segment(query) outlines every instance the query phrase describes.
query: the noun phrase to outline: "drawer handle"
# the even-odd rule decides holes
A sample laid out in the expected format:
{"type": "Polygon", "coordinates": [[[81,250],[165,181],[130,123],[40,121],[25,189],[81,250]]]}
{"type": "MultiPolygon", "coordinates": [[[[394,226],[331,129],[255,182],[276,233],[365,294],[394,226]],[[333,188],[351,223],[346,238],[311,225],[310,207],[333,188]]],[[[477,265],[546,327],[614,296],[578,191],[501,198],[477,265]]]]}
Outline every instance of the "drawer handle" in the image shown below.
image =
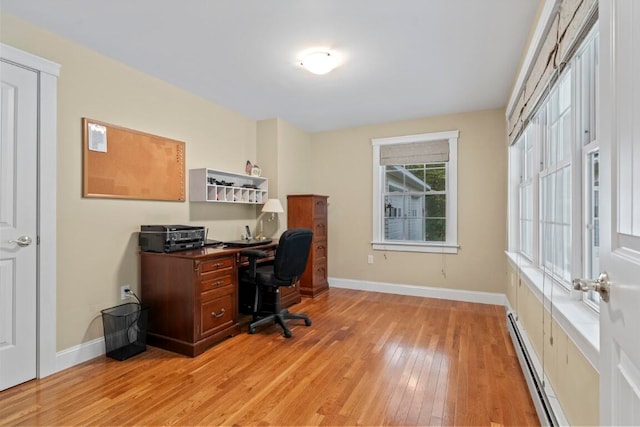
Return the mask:
{"type": "Polygon", "coordinates": [[[218,268],[222,266],[224,264],[220,263],[216,263],[212,266],[214,266],[214,268],[218,268]]]}
{"type": "Polygon", "coordinates": [[[223,308],[221,308],[221,310],[219,314],[218,315],[215,311],[211,312],[211,317],[219,318],[225,315],[225,309],[223,308]]]}
{"type": "Polygon", "coordinates": [[[219,280],[213,283],[215,284],[212,285],[217,286],[221,285],[225,282],[223,280],[219,280]]]}
{"type": "Polygon", "coordinates": [[[317,248],[318,249],[320,250],[325,248],[325,246],[323,245],[318,245],[317,248]]]}

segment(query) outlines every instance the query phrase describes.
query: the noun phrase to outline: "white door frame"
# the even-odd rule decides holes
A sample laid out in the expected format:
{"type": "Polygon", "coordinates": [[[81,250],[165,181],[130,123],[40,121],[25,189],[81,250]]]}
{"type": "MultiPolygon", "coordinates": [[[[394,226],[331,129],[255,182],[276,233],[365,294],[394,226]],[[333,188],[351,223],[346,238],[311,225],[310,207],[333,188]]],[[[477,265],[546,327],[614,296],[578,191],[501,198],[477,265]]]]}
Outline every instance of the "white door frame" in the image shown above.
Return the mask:
{"type": "Polygon", "coordinates": [[[34,71],[38,74],[39,89],[38,152],[37,243],[37,314],[37,377],[41,378],[57,372],[56,361],[57,342],[56,337],[56,206],[57,110],[57,79],[59,75],[60,65],[4,44],[0,42],[0,59],[34,71]]]}

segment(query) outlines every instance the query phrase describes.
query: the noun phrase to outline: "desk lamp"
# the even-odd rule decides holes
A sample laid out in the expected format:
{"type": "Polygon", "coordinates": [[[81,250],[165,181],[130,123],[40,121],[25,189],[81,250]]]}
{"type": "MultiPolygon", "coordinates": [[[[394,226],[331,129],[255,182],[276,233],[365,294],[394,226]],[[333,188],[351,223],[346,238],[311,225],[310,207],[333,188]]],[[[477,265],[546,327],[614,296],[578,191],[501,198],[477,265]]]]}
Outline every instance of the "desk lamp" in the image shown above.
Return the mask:
{"type": "MultiPolygon", "coordinates": [[[[267,220],[269,222],[273,222],[276,218],[276,214],[285,212],[279,199],[268,199],[262,208],[262,212],[261,216],[265,214],[271,214],[267,220]]],[[[260,238],[264,232],[263,218],[260,218],[260,226],[261,232],[259,235],[260,238]]]]}

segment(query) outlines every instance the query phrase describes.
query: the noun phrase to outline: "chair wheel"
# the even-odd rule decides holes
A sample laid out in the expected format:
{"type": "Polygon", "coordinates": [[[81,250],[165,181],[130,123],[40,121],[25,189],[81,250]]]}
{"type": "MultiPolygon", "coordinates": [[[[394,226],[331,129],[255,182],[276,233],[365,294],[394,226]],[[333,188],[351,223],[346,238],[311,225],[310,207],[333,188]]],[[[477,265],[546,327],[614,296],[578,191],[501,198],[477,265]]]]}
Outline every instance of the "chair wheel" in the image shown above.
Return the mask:
{"type": "Polygon", "coordinates": [[[249,327],[248,333],[250,334],[254,334],[256,331],[255,327],[249,327]]]}
{"type": "Polygon", "coordinates": [[[284,333],[284,337],[286,338],[290,338],[292,337],[292,333],[289,331],[285,330],[284,333]]]}
{"type": "Polygon", "coordinates": [[[312,324],[311,320],[309,320],[305,319],[305,325],[307,326],[311,326],[312,324]]]}

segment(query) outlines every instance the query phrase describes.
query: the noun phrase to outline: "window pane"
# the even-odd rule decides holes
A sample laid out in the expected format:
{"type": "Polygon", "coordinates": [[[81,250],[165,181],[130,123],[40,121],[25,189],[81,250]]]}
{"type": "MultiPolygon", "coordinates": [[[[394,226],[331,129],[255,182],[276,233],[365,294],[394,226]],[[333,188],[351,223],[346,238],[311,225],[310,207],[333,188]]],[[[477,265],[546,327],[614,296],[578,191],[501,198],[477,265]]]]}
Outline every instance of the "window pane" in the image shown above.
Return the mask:
{"type": "Polygon", "coordinates": [[[446,163],[432,164],[390,165],[386,166],[385,171],[384,228],[384,237],[388,240],[419,241],[446,241],[446,163]]]}
{"type": "Polygon", "coordinates": [[[599,265],[599,151],[588,153],[587,160],[587,186],[586,190],[587,198],[587,212],[586,239],[587,243],[586,248],[587,253],[585,255],[587,267],[586,272],[590,278],[594,278],[598,277],[600,268],[599,265]]]}
{"type": "Polygon", "coordinates": [[[425,181],[427,185],[427,190],[436,191],[446,191],[446,169],[442,167],[440,168],[430,168],[425,171],[425,181]]]}
{"type": "Polygon", "coordinates": [[[446,240],[446,219],[425,219],[425,241],[440,241],[442,242],[446,240]]]}
{"type": "Polygon", "coordinates": [[[446,195],[425,195],[425,204],[426,208],[425,217],[434,218],[446,218],[446,195]]]}

